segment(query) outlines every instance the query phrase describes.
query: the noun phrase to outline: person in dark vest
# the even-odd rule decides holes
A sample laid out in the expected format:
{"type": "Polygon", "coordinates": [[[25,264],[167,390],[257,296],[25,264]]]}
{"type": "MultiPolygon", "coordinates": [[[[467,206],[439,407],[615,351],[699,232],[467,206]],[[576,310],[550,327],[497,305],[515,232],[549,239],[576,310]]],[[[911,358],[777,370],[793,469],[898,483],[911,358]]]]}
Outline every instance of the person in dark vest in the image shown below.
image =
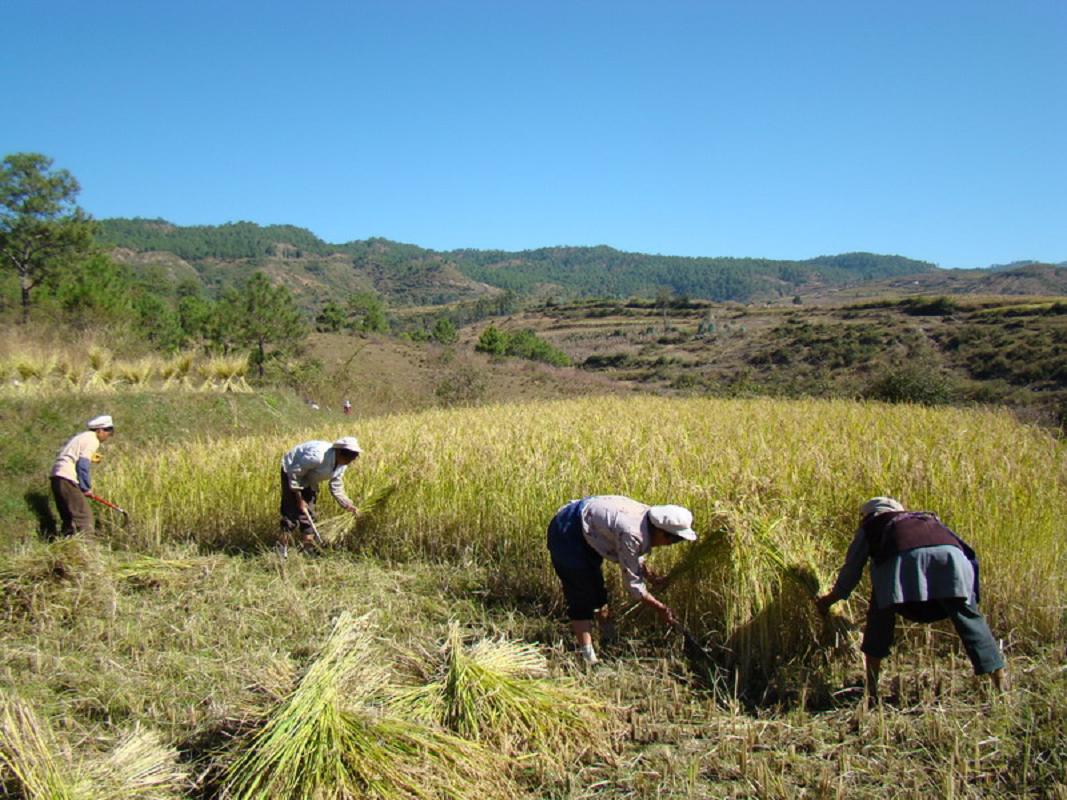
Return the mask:
{"type": "Polygon", "coordinates": [[[602,643],[607,643],[615,636],[602,569],[604,558],[618,563],[623,583],[629,595],[653,609],[667,625],[675,625],[676,621],[673,611],[647,591],[647,582],[657,583],[659,579],[643,562],[652,548],[696,540],[692,513],[686,508],[675,505],[649,506],[624,496],[600,495],[572,501],[559,509],[551,521],[547,533],[547,543],[552,565],[561,583],[578,651],[585,663],[594,664],[598,661],[592,642],[593,619],[597,619],[602,643]]]}
{"type": "Polygon", "coordinates": [[[1005,664],[1001,651],[977,605],[979,598],[978,564],[975,552],[931,512],[908,512],[895,498],[875,497],[862,504],[860,523],[832,590],[814,600],[820,613],[826,614],[834,603],[847,599],[860,580],[864,564],[870,562],[872,591],[861,648],[865,658],[867,693],[872,698],[877,699],[880,666],[892,646],[897,614],[911,621],[926,623],[947,619],[953,623],[977,675],[989,674],[997,690],[1006,688],[1005,664]]]}

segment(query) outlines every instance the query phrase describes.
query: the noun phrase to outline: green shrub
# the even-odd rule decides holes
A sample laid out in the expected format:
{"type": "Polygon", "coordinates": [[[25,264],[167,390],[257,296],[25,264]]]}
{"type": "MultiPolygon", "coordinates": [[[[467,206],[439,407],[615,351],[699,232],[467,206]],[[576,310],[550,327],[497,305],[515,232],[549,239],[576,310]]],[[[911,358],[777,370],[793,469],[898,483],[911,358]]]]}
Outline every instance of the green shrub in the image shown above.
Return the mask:
{"type": "Polygon", "coordinates": [[[951,381],[942,371],[931,365],[921,364],[904,364],[885,368],[882,373],[867,386],[864,392],[865,398],[896,403],[914,403],[926,405],[937,405],[951,402],[956,393],[951,381]]]}

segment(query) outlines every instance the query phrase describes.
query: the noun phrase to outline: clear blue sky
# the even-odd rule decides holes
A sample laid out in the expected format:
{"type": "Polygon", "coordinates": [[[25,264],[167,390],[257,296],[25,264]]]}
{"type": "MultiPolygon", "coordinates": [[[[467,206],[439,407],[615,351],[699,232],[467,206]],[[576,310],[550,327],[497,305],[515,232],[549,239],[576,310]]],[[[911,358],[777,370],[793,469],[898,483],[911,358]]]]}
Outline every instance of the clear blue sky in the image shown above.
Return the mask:
{"type": "Polygon", "coordinates": [[[80,179],[82,206],[94,216],[162,217],[179,224],[215,224],[241,220],[302,225],[331,243],[380,236],[438,249],[607,244],[625,250],[686,255],[798,258],[856,250],[897,253],[956,268],[1025,259],[1067,261],[1067,0],[894,0],[683,2],[464,0],[353,2],[201,2],[4,0],[0,5],[0,153],[40,151],[80,179]]]}

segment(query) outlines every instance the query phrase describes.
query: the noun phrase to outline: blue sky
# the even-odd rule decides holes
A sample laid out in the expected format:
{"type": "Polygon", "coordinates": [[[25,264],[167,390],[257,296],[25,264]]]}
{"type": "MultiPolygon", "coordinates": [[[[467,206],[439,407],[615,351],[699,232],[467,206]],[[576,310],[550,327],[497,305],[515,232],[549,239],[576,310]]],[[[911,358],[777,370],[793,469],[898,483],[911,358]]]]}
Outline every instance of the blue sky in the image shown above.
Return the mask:
{"type": "Polygon", "coordinates": [[[958,0],[810,2],[448,1],[310,2],[62,2],[6,0],[0,6],[4,45],[0,50],[0,153],[40,151],[80,179],[82,206],[94,216],[162,217],[180,224],[218,224],[236,220],[302,225],[331,243],[380,236],[438,249],[607,244],[624,250],[685,255],[799,258],[857,250],[903,254],[949,267],[983,266],[1020,259],[1067,261],[1067,2],[958,0]]]}

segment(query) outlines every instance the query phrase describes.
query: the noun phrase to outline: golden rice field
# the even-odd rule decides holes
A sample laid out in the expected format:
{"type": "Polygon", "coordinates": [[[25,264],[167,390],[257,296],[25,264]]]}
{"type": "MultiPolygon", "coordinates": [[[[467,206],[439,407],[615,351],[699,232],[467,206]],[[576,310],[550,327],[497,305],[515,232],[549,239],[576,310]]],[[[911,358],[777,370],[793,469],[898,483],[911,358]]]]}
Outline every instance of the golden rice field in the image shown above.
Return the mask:
{"type": "MultiPolygon", "coordinates": [[[[96,476],[97,490],[126,507],[135,522],[114,534],[116,544],[154,552],[173,542],[194,542],[202,551],[268,549],[277,523],[279,457],[303,439],[356,434],[366,452],[348,472],[346,486],[356,502],[396,485],[387,501],[350,527],[323,488],[319,512],[336,518],[322,525],[333,545],[395,559],[417,557],[490,568],[494,594],[557,609],[560,598],[543,543],[545,527],[558,506],[581,495],[619,493],[650,503],[680,503],[692,509],[703,541],[655,552],[652,563],[679,576],[663,596],[694,628],[728,651],[742,678],[771,678],[785,665],[805,661],[818,670],[827,667],[814,643],[835,637],[811,611],[812,571],[827,589],[853,531],[859,503],[871,495],[894,495],[911,508],[933,510],[977,550],[982,564],[983,609],[1009,650],[1023,651],[1062,638],[1065,626],[1067,483],[1067,447],[1048,432],[1019,424],[1008,412],[822,401],[645,399],[591,399],[397,415],[278,436],[175,441],[160,450],[111,458],[96,476]]],[[[844,612],[861,620],[864,593],[860,589],[844,612]]]]}

